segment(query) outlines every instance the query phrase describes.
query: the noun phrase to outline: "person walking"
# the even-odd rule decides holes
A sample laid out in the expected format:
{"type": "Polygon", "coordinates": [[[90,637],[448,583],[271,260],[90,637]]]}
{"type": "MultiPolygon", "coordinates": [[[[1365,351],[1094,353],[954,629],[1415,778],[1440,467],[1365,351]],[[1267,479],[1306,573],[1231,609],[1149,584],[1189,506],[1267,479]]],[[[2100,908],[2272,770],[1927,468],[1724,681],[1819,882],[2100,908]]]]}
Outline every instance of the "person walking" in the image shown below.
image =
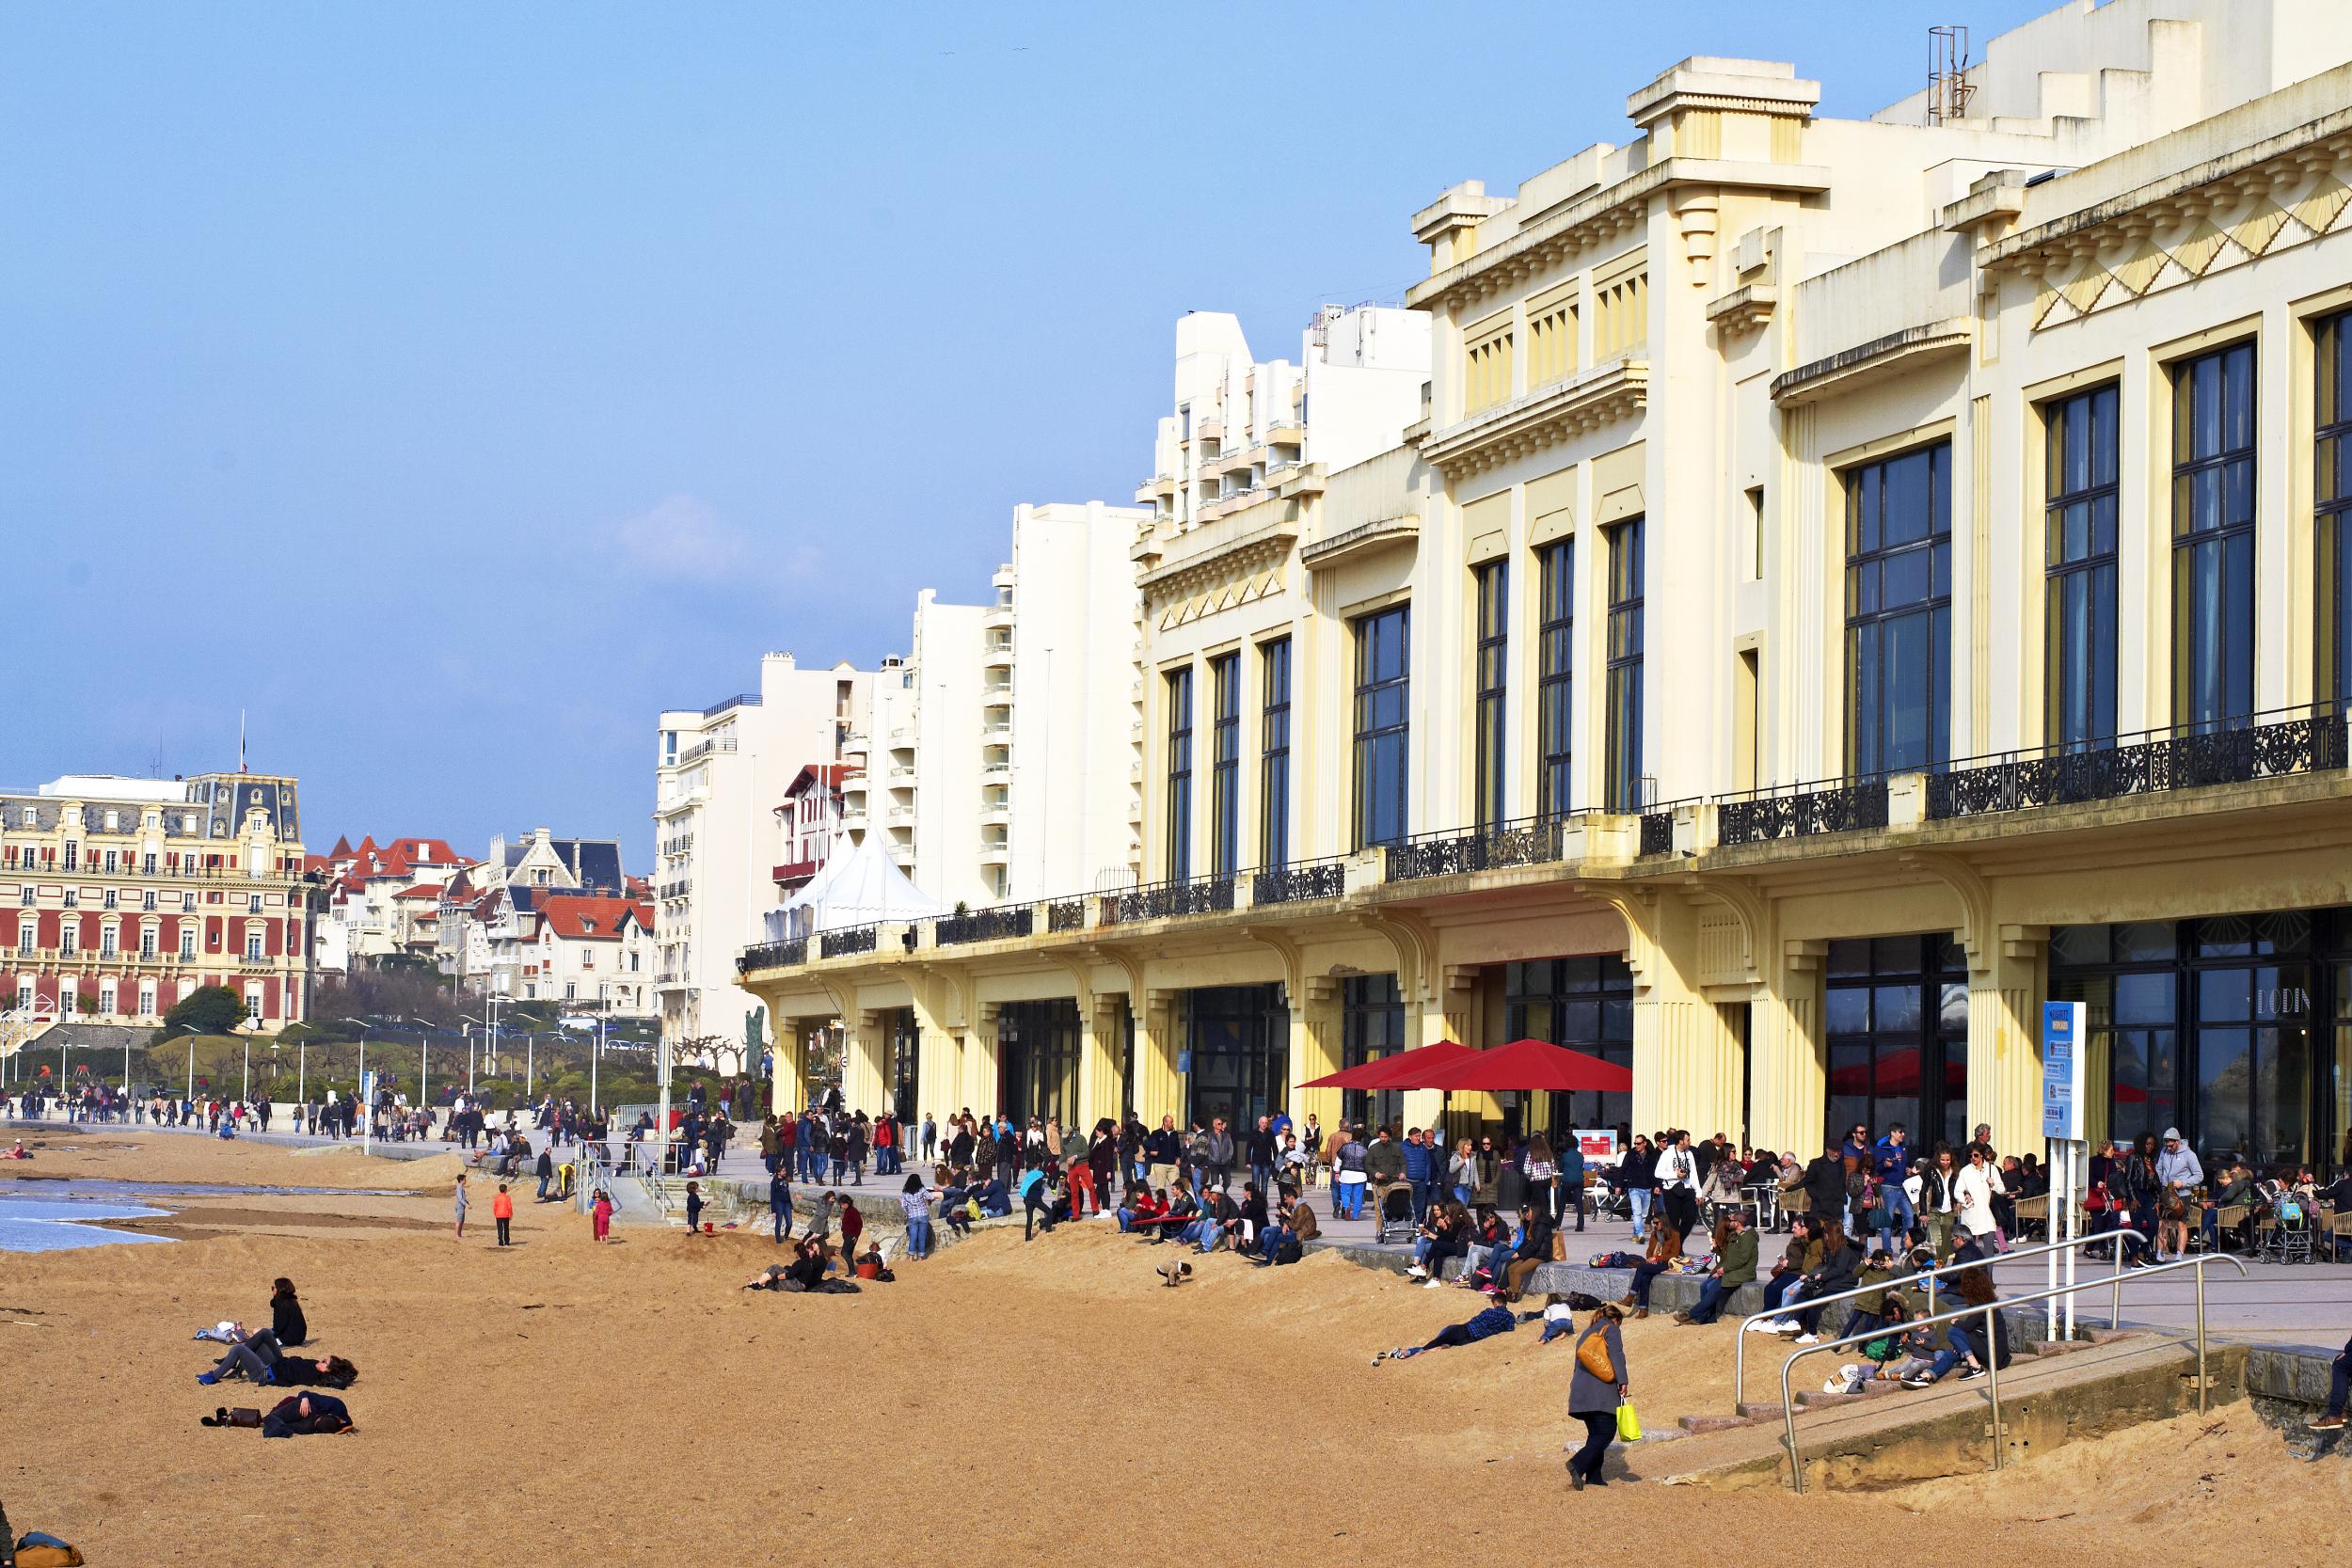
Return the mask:
{"type": "Polygon", "coordinates": [[[511,1245],[511,1227],[514,1212],[513,1201],[507,1183],[501,1182],[493,1198],[492,1212],[497,1236],[497,1245],[503,1247],[511,1245]]]}
{"type": "Polygon", "coordinates": [[[454,1227],[455,1238],[462,1241],[469,1204],[469,1196],[465,1176],[461,1173],[455,1179],[453,1194],[454,1227]]]}
{"type": "Polygon", "coordinates": [[[1601,1475],[1606,1450],[1617,1436],[1617,1408],[1629,1399],[1629,1371],[1625,1356],[1620,1330],[1623,1310],[1613,1302],[1600,1307],[1576,1345],[1576,1364],[1568,1403],[1569,1415],[1585,1425],[1585,1442],[1566,1465],[1572,1488],[1580,1492],[1589,1485],[1607,1485],[1601,1475]]]}
{"type": "Polygon", "coordinates": [[[609,1191],[599,1186],[592,1204],[592,1233],[594,1242],[601,1243],[609,1240],[613,1208],[612,1200],[609,1191]]]}

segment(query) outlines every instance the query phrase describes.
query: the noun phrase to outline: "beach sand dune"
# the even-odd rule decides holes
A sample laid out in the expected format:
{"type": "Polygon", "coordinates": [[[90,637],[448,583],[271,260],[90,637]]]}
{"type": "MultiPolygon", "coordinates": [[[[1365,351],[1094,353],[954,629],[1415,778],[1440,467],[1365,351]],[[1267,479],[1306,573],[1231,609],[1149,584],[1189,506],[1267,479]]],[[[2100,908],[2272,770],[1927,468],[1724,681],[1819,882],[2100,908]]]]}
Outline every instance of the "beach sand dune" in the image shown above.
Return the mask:
{"type": "MultiPolygon", "coordinates": [[[[1980,1564],[2206,1560],[2218,1530],[2263,1561],[2318,1562],[2343,1542],[2342,1460],[2305,1466],[2238,1406],[2226,1448],[2150,1429],[2106,1488],[2137,1498],[2125,1514],[2082,1458],[1930,1493],[1806,1497],[1634,1485],[1570,1496],[1562,1476],[1569,1346],[1536,1347],[1534,1325],[1485,1344],[1373,1367],[1374,1350],[1418,1341],[1481,1304],[1324,1256],[1278,1271],[1212,1256],[1176,1291],[1152,1273],[1176,1249],[1144,1247],[1090,1222],[1025,1244],[1017,1232],[987,1232],[852,1298],[742,1292],[740,1280],[781,1254],[762,1235],[624,1229],[601,1248],[569,1210],[519,1203],[515,1249],[492,1246],[485,1201],[463,1244],[446,1233],[446,1197],[268,1199],[206,1200],[174,1220],[183,1244],[8,1257],[0,1272],[0,1339],[15,1418],[0,1426],[0,1481],[13,1521],[73,1538],[96,1563],[431,1563],[492,1555],[551,1560],[858,1561],[881,1554],[976,1562],[1391,1562],[1426,1551],[1515,1563],[1646,1558],[1708,1546],[1746,1565],[1885,1560],[1902,1541],[1960,1550],[1963,1521],[1967,1560],[1980,1564]],[[358,1361],[357,1435],[277,1442],[197,1425],[217,1403],[267,1403],[267,1390],[195,1384],[209,1355],[189,1335],[223,1316],[264,1322],[270,1278],[299,1281],[319,1348],[358,1361]],[[352,1229],[314,1223],[339,1204],[364,1211],[352,1229]],[[2328,1507],[2289,1500],[2326,1474],[2328,1507]]],[[[1720,1409],[1729,1341],[1652,1319],[1626,1335],[1637,1401],[1653,1429],[1688,1408],[1720,1409]]],[[[1666,1468],[1663,1453],[1634,1449],[1631,1469],[1666,1468]]]]}

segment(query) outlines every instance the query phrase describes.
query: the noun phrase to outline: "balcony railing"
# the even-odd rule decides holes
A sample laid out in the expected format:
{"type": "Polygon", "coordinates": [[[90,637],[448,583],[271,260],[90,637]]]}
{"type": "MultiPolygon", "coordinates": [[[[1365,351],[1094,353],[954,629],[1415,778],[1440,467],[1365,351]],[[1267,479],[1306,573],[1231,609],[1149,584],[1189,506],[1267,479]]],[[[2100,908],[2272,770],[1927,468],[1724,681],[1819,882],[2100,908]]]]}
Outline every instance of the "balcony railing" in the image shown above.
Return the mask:
{"type": "Polygon", "coordinates": [[[2246,717],[2221,728],[2184,726],[2128,735],[2097,749],[2065,752],[2046,748],[1960,762],[1928,777],[1925,808],[1930,819],[1949,819],[2048,806],[2088,802],[2343,768],[2348,764],[2345,715],[2294,710],[2246,717]]]}
{"type": "Polygon", "coordinates": [[[1252,878],[1252,904],[1262,906],[1339,898],[1345,891],[1344,864],[1338,858],[1288,864],[1255,872],[1252,878]]]}
{"type": "Polygon", "coordinates": [[[1085,903],[1083,897],[1051,901],[1047,906],[1047,928],[1050,933],[1083,929],[1086,925],[1085,903]]]}
{"type": "Polygon", "coordinates": [[[1888,817],[1887,777],[1878,776],[1784,786],[1721,799],[1717,812],[1717,843],[1726,847],[1775,839],[1885,828],[1888,817]]]}
{"type": "Polygon", "coordinates": [[[874,952],[877,945],[878,927],[871,924],[823,932],[819,935],[820,956],[825,958],[874,952]]]}
{"type": "Polygon", "coordinates": [[[1103,925],[1124,925],[1143,921],[1231,911],[1234,906],[1234,879],[1228,875],[1143,885],[1113,895],[1105,895],[1101,907],[1103,925]]]}
{"type": "Polygon", "coordinates": [[[1675,847],[1675,818],[1677,808],[1697,804],[1698,797],[1685,800],[1652,804],[1645,808],[1640,817],[1639,856],[1673,853],[1675,847]]]}
{"type": "Polygon", "coordinates": [[[1036,909],[1028,904],[987,909],[942,917],[934,923],[934,942],[941,946],[1030,936],[1034,929],[1036,909]]]}
{"type": "Polygon", "coordinates": [[[702,716],[707,718],[713,717],[731,708],[761,705],[762,696],[755,692],[746,692],[724,698],[702,709],[702,716]]]}
{"type": "MultiPolygon", "coordinates": [[[[746,948],[738,956],[739,974],[763,969],[797,966],[807,962],[807,942],[804,938],[780,942],[756,944],[746,948]]],[[[660,983],[669,984],[683,976],[676,972],[663,972],[660,983]]]]}
{"type": "Polygon", "coordinates": [[[1387,875],[1390,880],[1406,880],[1512,866],[1552,863],[1563,859],[1569,816],[1554,815],[1515,819],[1473,830],[1418,834],[1387,847],[1387,875]]]}
{"type": "Polygon", "coordinates": [[[689,748],[681,753],[675,766],[683,768],[691,765],[714,752],[732,753],[738,750],[738,740],[731,735],[704,740],[689,748]]]}

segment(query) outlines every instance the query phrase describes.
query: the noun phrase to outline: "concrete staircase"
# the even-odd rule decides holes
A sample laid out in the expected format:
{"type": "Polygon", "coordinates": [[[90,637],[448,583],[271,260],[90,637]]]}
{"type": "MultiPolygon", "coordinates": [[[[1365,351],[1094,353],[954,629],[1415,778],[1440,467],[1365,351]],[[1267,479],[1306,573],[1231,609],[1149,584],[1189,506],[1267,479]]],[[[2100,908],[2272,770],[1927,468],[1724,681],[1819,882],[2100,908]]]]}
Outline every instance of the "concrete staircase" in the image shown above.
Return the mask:
{"type": "MultiPolygon", "coordinates": [[[[1884,1384],[1863,1395],[1823,1395],[1818,1388],[1836,1364],[1836,1353],[1806,1358],[1796,1375],[1813,1381],[1814,1391],[1798,1395],[1798,1434],[1807,1489],[1867,1490],[1987,1469],[2000,1442],[2004,1465],[2019,1465],[2059,1446],[2197,1409],[2194,1343],[2144,1331],[2110,1336],[2099,1341],[2046,1346],[2011,1338],[2018,1353],[2000,1378],[2002,1431],[1993,1433],[1988,1381],[1943,1381],[1924,1391],[1884,1384]]],[[[1649,1454],[1646,1444],[1632,1451],[1633,1467],[1650,1479],[1731,1490],[1788,1485],[1789,1468],[1778,1389],[1781,1356],[1772,1356],[1761,1370],[1772,1394],[1741,1407],[1741,1414],[1685,1417],[1679,1424],[1686,1433],[1649,1454]]],[[[2247,1390],[2247,1353],[2244,1346],[2209,1346],[2210,1402],[2217,1404],[2243,1399],[2247,1390]]]]}

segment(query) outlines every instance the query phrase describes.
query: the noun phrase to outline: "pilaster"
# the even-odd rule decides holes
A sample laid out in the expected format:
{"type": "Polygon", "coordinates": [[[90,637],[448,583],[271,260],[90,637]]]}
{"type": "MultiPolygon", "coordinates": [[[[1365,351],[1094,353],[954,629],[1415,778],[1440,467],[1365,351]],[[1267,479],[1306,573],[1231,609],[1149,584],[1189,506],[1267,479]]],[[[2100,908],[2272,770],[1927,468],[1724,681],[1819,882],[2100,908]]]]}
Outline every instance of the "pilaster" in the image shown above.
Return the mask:
{"type": "Polygon", "coordinates": [[[1137,1112],[1147,1126],[1156,1125],[1162,1116],[1184,1117],[1184,1081],[1178,1063],[1182,991],[1167,989],[1146,990],[1136,1054],[1134,1096],[1137,1112]]]}
{"type": "Polygon", "coordinates": [[[1822,939],[1785,940],[1765,983],[1757,987],[1751,1012],[1750,1090],[1750,1138],[1756,1145],[1810,1159],[1823,1148],[1826,1085],[1825,1049],[1820,1034],[1822,970],[1828,944],[1822,939]]]}
{"type": "Polygon", "coordinates": [[[1305,1083],[1339,1070],[1343,1046],[1340,981],[1327,976],[1305,978],[1290,1007],[1288,1110],[1295,1121],[1302,1125],[1311,1112],[1326,1129],[1339,1125],[1343,1091],[1335,1088],[1304,1088],[1305,1083]]]}
{"type": "Polygon", "coordinates": [[[1123,1112],[1120,1059],[1124,1035],[1124,997],[1119,994],[1100,995],[1089,991],[1080,996],[1081,1022],[1077,1119],[1081,1126],[1089,1130],[1104,1117],[1116,1121],[1123,1112]]]}
{"type": "Polygon", "coordinates": [[[1967,1086],[1967,1127],[1990,1123],[1994,1147],[2006,1153],[2039,1148],[2041,1137],[2041,1065],[2037,1004],[2045,988],[2048,927],[2006,925],[1997,926],[1994,939],[1970,946],[1967,1086]]]}
{"type": "Polygon", "coordinates": [[[890,1100],[889,1065],[883,1058],[890,1045],[883,1014],[872,1009],[853,1008],[843,1013],[843,1101],[850,1111],[864,1109],[870,1115],[879,1115],[890,1100]]]}

